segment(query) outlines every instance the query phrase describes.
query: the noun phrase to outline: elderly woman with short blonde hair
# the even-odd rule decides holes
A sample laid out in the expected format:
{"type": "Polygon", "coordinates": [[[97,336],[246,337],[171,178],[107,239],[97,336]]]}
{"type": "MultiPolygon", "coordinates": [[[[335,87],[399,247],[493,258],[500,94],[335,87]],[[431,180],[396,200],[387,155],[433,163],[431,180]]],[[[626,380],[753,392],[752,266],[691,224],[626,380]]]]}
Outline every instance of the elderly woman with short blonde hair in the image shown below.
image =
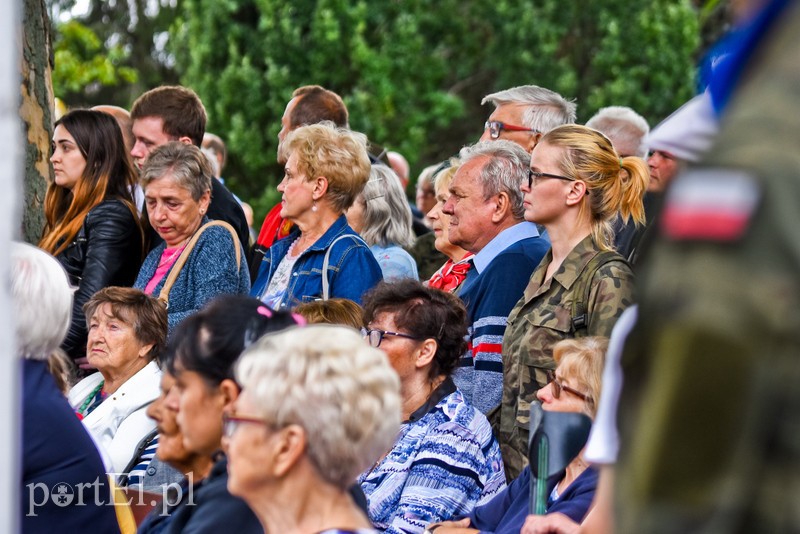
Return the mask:
{"type": "Polygon", "coordinates": [[[263,337],[244,353],[236,369],[236,378],[244,388],[236,403],[235,413],[227,415],[229,490],[246,501],[268,532],[325,533],[375,533],[363,511],[357,506],[348,490],[358,474],[381,457],[391,446],[399,427],[401,410],[398,378],[381,352],[367,345],[358,333],[349,328],[327,325],[313,325],[263,337]]]}
{"type": "Polygon", "coordinates": [[[280,155],[286,160],[284,177],[277,189],[282,195],[280,216],[294,223],[295,228],[288,236],[273,244],[264,256],[250,294],[274,309],[293,308],[303,302],[332,297],[346,298],[360,303],[362,294],[383,279],[380,268],[366,244],[349,225],[344,215],[368,180],[370,167],[366,146],[366,136],[348,129],[335,127],[330,121],[298,128],[289,133],[280,146],[280,155]]]}

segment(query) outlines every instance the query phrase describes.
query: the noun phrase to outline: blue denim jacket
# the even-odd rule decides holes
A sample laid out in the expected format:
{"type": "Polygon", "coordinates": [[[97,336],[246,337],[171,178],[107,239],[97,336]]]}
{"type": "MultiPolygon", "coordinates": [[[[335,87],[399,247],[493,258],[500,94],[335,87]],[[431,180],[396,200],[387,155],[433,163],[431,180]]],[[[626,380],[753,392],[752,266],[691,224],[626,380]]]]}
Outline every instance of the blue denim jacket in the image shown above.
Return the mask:
{"type": "MultiPolygon", "coordinates": [[[[325,254],[335,239],[341,235],[353,235],[354,239],[342,239],[334,244],[329,257],[328,276],[330,297],[350,299],[360,304],[362,295],[382,280],[381,269],[367,245],[347,224],[345,216],[341,215],[327,231],[310,247],[301,254],[293,267],[287,296],[282,307],[292,308],[298,304],[322,298],[322,267],[325,254]]],[[[250,294],[257,298],[261,297],[280,262],[286,254],[290,246],[300,235],[299,229],[295,228],[287,237],[273,244],[264,256],[250,294]]]]}

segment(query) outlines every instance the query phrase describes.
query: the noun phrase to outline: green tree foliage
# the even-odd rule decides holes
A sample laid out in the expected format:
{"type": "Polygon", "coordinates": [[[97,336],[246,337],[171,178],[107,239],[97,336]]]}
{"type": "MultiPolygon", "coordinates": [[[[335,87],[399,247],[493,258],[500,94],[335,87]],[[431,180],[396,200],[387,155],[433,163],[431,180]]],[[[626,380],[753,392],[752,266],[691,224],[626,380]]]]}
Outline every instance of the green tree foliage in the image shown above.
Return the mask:
{"type": "MultiPolygon", "coordinates": [[[[182,0],[86,0],[86,11],[64,24],[55,24],[54,50],[56,94],[72,107],[102,104],[111,104],[129,108],[135,98],[148,89],[162,84],[177,83],[178,78],[173,68],[174,59],[167,51],[168,31],[182,0]]],[[[68,13],[75,8],[76,0],[47,0],[51,14],[68,13]]]]}
{"type": "Polygon", "coordinates": [[[76,94],[80,94],[94,86],[117,86],[124,83],[135,83],[139,76],[134,69],[119,64],[127,58],[124,49],[118,45],[105,48],[100,39],[92,30],[75,20],[72,20],[57,26],[57,36],[54,46],[54,59],[53,82],[55,94],[67,99],[76,94]]]}
{"type": "Polygon", "coordinates": [[[209,129],[225,138],[231,155],[226,173],[234,189],[245,198],[262,197],[255,207],[258,215],[275,199],[274,186],[281,173],[275,164],[277,139],[281,115],[293,89],[305,84],[320,84],[341,94],[350,109],[352,128],[365,132],[372,141],[404,153],[416,168],[447,156],[477,139],[489,110],[478,105],[484,94],[517,85],[537,83],[578,101],[580,121],[588,119],[598,108],[608,105],[630,105],[655,124],[691,96],[694,82],[694,54],[699,40],[697,16],[689,0],[599,0],[592,2],[497,0],[415,0],[376,2],[348,0],[183,0],[170,36],[182,82],[198,91],[210,114],[209,129]]]}

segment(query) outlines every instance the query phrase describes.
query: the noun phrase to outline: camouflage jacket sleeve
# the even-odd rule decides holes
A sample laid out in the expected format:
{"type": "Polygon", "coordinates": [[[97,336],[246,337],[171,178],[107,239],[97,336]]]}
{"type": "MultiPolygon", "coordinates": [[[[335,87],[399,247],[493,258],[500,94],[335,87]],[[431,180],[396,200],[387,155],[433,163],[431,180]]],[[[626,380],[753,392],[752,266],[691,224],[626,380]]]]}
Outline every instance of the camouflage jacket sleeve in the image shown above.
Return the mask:
{"type": "Polygon", "coordinates": [[[634,275],[630,268],[623,262],[612,261],[600,267],[593,278],[588,306],[589,314],[589,322],[586,335],[610,337],[613,327],[619,317],[626,308],[633,304],[634,286],[634,275]]]}

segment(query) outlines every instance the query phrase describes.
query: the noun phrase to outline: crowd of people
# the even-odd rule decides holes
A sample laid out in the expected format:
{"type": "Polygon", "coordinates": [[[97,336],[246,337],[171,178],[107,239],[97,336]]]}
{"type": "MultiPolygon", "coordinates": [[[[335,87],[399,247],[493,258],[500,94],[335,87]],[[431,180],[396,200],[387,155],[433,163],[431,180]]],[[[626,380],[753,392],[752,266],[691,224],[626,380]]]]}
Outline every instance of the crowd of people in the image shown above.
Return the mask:
{"type": "MultiPolygon", "coordinates": [[[[480,139],[445,161],[426,167],[418,180],[415,206],[404,195],[409,165],[398,153],[374,155],[366,136],[350,128],[347,108],[337,93],[319,86],[298,87],[285,107],[277,150],[285,174],[277,187],[282,197],[255,233],[246,206],[219,178],[227,156],[223,139],[205,131],[207,115],[200,98],[188,87],[162,86],[141,95],[129,112],[107,106],[69,111],[54,124],[52,160],[55,178],[45,197],[46,227],[37,247],[15,242],[10,252],[18,356],[23,360],[22,435],[23,530],[27,532],[269,532],[322,534],[417,533],[606,533],[614,531],[614,463],[629,475],[619,491],[637,502],[632,466],[643,467],[629,427],[648,412],[637,408],[652,372],[641,347],[669,335],[651,326],[636,334],[637,317],[656,317],[675,289],[640,284],[640,260],[665,231],[674,241],[715,230],[694,225],[680,204],[692,182],[677,174],[704,156],[719,128],[713,86],[653,129],[633,109],[617,106],[602,109],[584,125],[576,124],[576,103],[548,89],[528,84],[487,95],[483,101],[494,106],[480,139]],[[566,426],[543,438],[544,421],[549,413],[582,414],[592,430],[553,472],[546,454],[559,458],[562,444],[577,437],[566,426]],[[59,487],[81,492],[91,484],[93,496],[71,506],[46,496],[65,493],[59,487]],[[635,305],[642,286],[664,300],[635,305]],[[623,353],[630,332],[637,353],[623,353]],[[617,432],[617,402],[625,423],[617,432]],[[628,370],[642,382],[628,384],[628,370]]],[[[636,527],[628,515],[616,523],[632,533],[636,527]]],[[[653,517],[641,520],[654,532],[653,517]]],[[[688,514],[681,525],[700,520],[688,514]]]]}

